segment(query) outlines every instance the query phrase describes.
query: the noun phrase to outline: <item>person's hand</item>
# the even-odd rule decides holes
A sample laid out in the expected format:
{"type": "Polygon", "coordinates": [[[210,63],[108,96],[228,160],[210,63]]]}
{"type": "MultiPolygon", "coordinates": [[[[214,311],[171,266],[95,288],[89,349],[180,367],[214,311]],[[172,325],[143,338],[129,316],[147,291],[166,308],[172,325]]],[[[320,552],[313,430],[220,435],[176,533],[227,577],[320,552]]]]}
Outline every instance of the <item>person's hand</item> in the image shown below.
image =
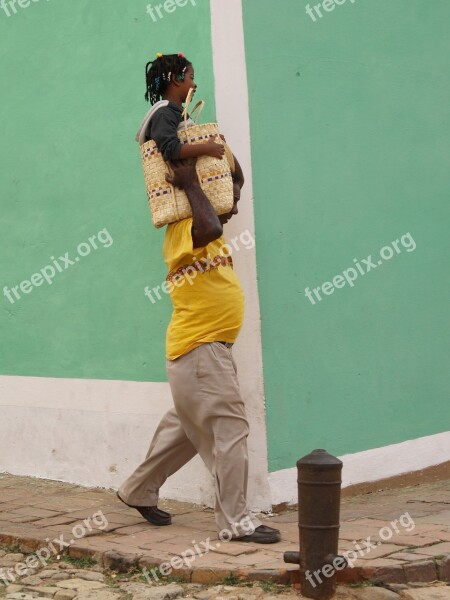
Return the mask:
{"type": "Polygon", "coordinates": [[[209,141],[204,144],[205,154],[206,155],[219,159],[220,159],[224,156],[225,152],[225,148],[224,148],[223,144],[219,144],[213,141],[209,141]]]}
{"type": "Polygon", "coordinates": [[[166,175],[166,181],[172,185],[181,189],[184,189],[193,183],[198,183],[198,179],[196,169],[196,158],[190,158],[188,159],[178,160],[169,162],[173,172],[173,174],[166,175]]]}

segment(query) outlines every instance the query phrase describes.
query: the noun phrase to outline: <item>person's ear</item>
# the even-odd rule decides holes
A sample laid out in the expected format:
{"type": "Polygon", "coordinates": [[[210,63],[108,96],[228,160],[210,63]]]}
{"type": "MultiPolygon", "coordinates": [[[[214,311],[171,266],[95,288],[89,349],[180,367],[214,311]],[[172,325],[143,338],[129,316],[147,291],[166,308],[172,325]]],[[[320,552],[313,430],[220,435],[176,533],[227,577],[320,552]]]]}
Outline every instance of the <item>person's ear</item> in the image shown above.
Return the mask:
{"type": "Polygon", "coordinates": [[[177,87],[179,87],[183,83],[185,78],[183,73],[183,75],[177,75],[179,76],[173,75],[171,77],[171,83],[172,83],[177,87]]]}

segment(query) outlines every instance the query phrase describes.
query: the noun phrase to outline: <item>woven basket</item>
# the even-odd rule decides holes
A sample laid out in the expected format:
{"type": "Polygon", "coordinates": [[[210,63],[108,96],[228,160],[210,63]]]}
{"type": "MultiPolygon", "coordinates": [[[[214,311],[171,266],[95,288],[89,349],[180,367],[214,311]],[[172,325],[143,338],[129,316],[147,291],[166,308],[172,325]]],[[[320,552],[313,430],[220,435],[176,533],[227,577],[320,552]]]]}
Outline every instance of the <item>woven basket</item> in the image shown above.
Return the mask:
{"type": "MultiPolygon", "coordinates": [[[[148,199],[151,211],[154,226],[159,228],[165,225],[191,217],[192,213],[188,199],[184,191],[169,184],[166,180],[166,175],[172,173],[170,167],[164,160],[155,141],[149,140],[140,146],[148,199]]],[[[233,184],[231,174],[234,169],[234,160],[232,152],[225,143],[225,155],[221,160],[207,156],[198,157],[196,167],[199,182],[202,189],[218,215],[230,212],[233,206],[233,184]]],[[[187,121],[187,111],[192,98],[191,92],[188,96],[183,114],[184,120],[184,127],[178,131],[178,136],[182,144],[200,144],[212,140],[211,136],[216,137],[213,141],[224,144],[223,140],[220,135],[217,123],[188,126],[187,121]]],[[[204,105],[201,100],[193,109],[191,115],[198,109],[197,120],[204,105]]]]}

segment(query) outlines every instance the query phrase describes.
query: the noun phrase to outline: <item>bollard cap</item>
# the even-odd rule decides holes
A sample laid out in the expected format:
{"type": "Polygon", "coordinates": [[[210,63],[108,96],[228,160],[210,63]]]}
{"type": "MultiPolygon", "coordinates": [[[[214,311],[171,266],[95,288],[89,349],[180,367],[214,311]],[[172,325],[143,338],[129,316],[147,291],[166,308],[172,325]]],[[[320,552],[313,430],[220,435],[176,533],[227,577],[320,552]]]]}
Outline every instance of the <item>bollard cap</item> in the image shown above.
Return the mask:
{"type": "Polygon", "coordinates": [[[313,467],[320,470],[333,469],[342,469],[343,464],[341,460],[334,456],[329,454],[326,450],[322,449],[315,449],[309,454],[299,459],[296,464],[298,468],[303,467],[313,467]]]}

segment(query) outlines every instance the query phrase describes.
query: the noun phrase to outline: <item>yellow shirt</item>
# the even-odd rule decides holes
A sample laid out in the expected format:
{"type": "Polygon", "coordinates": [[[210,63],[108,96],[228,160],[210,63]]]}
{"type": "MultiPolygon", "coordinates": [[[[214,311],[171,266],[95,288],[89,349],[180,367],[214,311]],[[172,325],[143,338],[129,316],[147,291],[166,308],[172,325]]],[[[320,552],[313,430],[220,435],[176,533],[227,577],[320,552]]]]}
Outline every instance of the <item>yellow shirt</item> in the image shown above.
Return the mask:
{"type": "Polygon", "coordinates": [[[229,248],[222,236],[205,247],[194,249],[191,235],[192,217],[167,226],[163,248],[163,256],[169,271],[166,282],[174,307],[172,318],[167,331],[166,340],[166,359],[173,360],[204,343],[218,341],[235,342],[242,325],[244,310],[244,298],[239,279],[234,270],[229,248]]]}

